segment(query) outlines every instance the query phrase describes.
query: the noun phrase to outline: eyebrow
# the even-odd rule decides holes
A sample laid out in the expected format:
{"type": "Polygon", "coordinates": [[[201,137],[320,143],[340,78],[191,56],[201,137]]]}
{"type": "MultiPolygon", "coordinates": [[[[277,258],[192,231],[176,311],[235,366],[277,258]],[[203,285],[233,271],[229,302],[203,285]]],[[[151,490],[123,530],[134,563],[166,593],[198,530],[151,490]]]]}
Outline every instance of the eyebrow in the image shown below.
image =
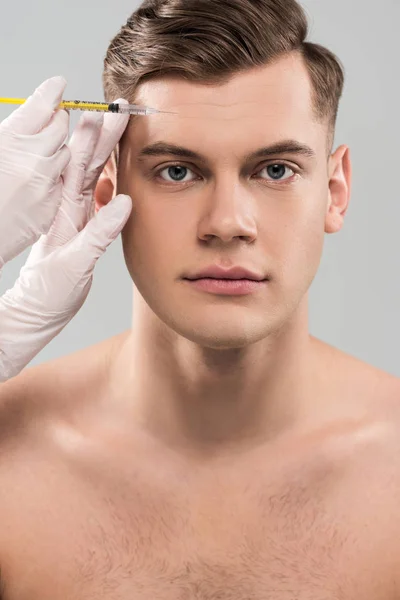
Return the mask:
{"type": "MultiPolygon", "coordinates": [[[[294,140],[283,140],[272,145],[261,148],[245,156],[245,162],[249,161],[267,156],[275,156],[281,154],[290,154],[301,155],[310,158],[316,158],[316,154],[314,150],[307,145],[294,140]]],[[[138,160],[141,161],[148,157],[166,155],[171,155],[198,160],[204,162],[208,162],[206,157],[194,151],[184,147],[162,141],[159,141],[142,148],[138,155],[138,160]]]]}

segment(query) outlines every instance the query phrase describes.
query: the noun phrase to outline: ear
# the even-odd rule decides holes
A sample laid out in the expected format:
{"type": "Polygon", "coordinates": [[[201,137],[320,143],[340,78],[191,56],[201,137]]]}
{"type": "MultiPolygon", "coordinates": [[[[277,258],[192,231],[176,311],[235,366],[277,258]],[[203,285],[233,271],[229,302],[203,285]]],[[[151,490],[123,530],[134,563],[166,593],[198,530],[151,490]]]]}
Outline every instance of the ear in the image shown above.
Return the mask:
{"type": "Polygon", "coordinates": [[[335,233],[341,230],[349,204],[351,189],[351,183],[352,173],[350,155],[350,151],[347,146],[341,145],[329,159],[328,173],[329,179],[329,192],[327,212],[325,222],[325,233],[335,233]]]}
{"type": "Polygon", "coordinates": [[[96,186],[94,192],[95,213],[97,213],[101,208],[109,203],[116,195],[116,167],[115,152],[113,152],[106,164],[99,178],[96,186]]]}

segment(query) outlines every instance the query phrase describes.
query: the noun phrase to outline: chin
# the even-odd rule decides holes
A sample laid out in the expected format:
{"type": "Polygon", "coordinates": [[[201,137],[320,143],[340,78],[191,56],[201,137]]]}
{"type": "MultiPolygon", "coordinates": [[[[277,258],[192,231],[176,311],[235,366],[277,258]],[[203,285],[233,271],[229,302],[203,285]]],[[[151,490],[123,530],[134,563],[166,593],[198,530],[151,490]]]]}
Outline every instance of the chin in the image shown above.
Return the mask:
{"type": "Polygon", "coordinates": [[[265,315],[261,323],[259,319],[252,320],[249,318],[245,321],[232,318],[231,320],[211,319],[206,323],[203,318],[201,323],[193,317],[192,324],[189,319],[184,322],[178,321],[168,324],[172,329],[181,336],[202,347],[218,350],[228,350],[245,348],[267,337],[271,332],[265,320],[265,315]]]}

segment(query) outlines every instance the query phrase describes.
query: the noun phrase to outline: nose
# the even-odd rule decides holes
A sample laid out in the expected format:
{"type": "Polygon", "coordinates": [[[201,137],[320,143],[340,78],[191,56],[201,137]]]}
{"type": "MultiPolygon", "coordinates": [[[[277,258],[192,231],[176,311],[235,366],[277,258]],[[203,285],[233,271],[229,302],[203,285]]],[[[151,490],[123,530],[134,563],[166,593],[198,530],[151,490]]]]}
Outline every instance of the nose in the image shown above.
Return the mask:
{"type": "Polygon", "coordinates": [[[206,240],[216,237],[225,242],[229,242],[234,238],[239,238],[244,239],[249,242],[254,241],[257,235],[256,216],[257,210],[256,201],[251,192],[245,185],[239,182],[231,174],[217,183],[205,201],[202,215],[199,224],[199,238],[206,240]]]}

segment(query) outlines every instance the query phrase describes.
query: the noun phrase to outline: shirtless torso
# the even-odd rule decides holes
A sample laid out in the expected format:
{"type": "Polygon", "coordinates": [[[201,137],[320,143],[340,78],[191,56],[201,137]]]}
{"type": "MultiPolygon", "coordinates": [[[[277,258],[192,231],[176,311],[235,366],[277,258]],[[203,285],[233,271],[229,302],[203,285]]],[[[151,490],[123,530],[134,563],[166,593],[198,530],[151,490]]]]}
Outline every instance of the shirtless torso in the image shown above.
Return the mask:
{"type": "Polygon", "coordinates": [[[100,348],[94,347],[26,371],[0,388],[0,534],[1,600],[373,600],[400,599],[400,380],[341,354],[347,383],[335,392],[355,404],[350,411],[312,431],[295,432],[247,454],[203,463],[176,455],[140,431],[126,433],[96,412],[95,385],[101,386],[100,348]]]}

